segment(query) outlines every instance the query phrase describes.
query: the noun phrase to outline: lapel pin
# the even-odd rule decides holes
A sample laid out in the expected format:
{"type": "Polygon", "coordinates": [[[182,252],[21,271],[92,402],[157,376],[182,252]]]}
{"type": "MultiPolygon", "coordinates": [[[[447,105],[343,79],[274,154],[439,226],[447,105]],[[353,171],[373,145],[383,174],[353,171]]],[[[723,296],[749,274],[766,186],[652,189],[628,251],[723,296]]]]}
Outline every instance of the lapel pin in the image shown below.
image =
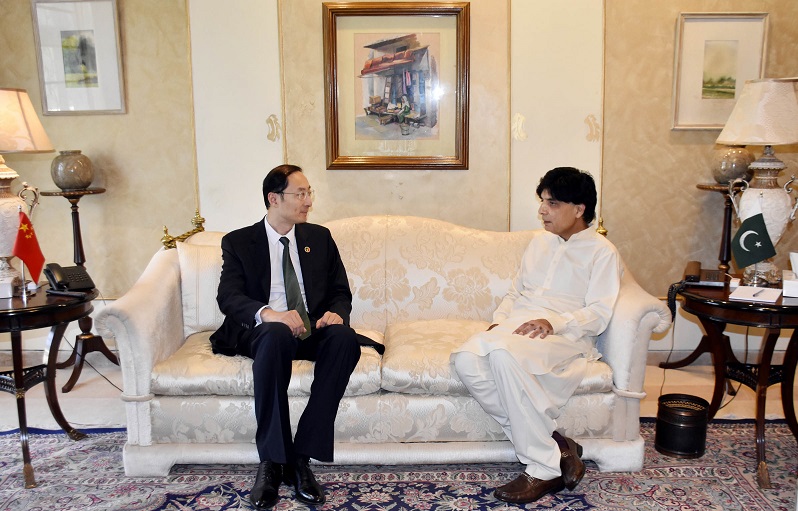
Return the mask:
{"type": "Polygon", "coordinates": [[[306,246],[304,249],[306,253],[310,253],[311,250],[309,249],[311,248],[306,246]]]}

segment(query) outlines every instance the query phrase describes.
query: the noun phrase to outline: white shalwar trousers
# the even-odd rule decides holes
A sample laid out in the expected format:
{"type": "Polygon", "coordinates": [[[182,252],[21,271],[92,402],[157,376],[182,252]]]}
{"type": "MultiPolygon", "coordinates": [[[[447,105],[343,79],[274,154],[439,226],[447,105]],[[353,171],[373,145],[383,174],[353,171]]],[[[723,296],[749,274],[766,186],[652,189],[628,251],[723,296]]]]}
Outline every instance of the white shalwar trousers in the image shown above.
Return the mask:
{"type": "Polygon", "coordinates": [[[558,396],[557,389],[562,387],[563,379],[569,379],[569,365],[546,374],[536,375],[526,372],[512,354],[503,349],[496,349],[483,356],[466,351],[453,353],[452,362],[458,375],[473,397],[479,402],[483,409],[497,421],[514,446],[519,461],[527,466],[525,472],[531,476],[543,480],[550,480],[561,476],[560,463],[561,455],[558,445],[551,435],[556,429],[556,419],[559,415],[559,408],[565,404],[569,396],[558,396]]]}

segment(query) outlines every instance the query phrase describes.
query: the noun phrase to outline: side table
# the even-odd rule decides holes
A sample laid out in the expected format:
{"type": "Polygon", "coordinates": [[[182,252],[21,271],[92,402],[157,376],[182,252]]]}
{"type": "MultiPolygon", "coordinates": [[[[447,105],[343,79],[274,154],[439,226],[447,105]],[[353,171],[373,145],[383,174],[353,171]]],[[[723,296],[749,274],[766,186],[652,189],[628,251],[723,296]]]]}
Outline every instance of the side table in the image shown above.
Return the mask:
{"type": "MultiPolygon", "coordinates": [[[[66,393],[72,390],[79,378],[84,364],[85,355],[91,352],[99,351],[114,364],[119,365],[118,358],[107,347],[102,337],[91,333],[93,322],[92,318],[87,315],[77,321],[82,333],[77,335],[73,352],[67,360],[57,365],[59,369],[75,365],[70,378],[62,388],[62,392],[66,393]]],[[[84,266],[85,260],[80,224],[78,203],[83,196],[88,195],[102,194],[107,190],[97,187],[91,187],[86,189],[76,190],[46,191],[39,192],[44,196],[58,196],[65,197],[71,205],[71,211],[73,234],[74,264],[80,266],[84,266]]]]}
{"type": "Polygon", "coordinates": [[[72,427],[64,417],[57,399],[58,394],[55,387],[56,363],[59,345],[69,322],[86,317],[93,312],[92,300],[98,295],[94,289],[83,298],[46,295],[44,286],[37,295],[0,299],[0,332],[10,332],[12,348],[13,370],[0,372],[0,390],[14,394],[16,398],[23,460],[23,471],[26,488],[34,488],[36,484],[29,450],[25,398],[26,391],[41,382],[45,382],[45,394],[51,414],[58,424],[72,440],[82,440],[86,435],[72,427]],[[40,365],[24,368],[22,358],[22,331],[47,327],[51,328],[48,341],[49,351],[46,365],[40,365]]]}
{"type": "Polygon", "coordinates": [[[798,298],[780,298],[775,304],[728,300],[729,287],[720,288],[689,286],[678,293],[684,298],[683,310],[697,316],[705,331],[706,346],[711,350],[715,377],[715,384],[708,414],[711,420],[720,407],[724,387],[729,379],[739,382],[756,391],[756,420],[757,480],[761,488],[771,488],[766,460],[764,420],[767,391],[769,386],[781,383],[782,405],[787,423],[794,437],[798,440],[798,420],[795,415],[794,390],[795,373],[798,362],[798,298]],[[744,363],[739,361],[732,351],[728,337],[723,334],[727,324],[732,324],[763,328],[765,331],[757,363],[744,363]],[[795,329],[788,343],[782,365],[772,365],[773,354],[781,329],[795,329]]]}

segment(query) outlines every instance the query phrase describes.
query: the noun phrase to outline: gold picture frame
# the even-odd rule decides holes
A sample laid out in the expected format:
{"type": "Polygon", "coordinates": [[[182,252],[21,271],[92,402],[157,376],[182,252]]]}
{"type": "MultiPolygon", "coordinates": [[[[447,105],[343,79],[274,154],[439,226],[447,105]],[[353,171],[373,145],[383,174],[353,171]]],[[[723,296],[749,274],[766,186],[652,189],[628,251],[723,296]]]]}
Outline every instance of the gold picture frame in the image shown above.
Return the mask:
{"type": "Polygon", "coordinates": [[[326,161],[328,169],[432,169],[451,170],[468,168],[468,140],[470,11],[468,2],[339,2],[323,3],[326,139],[326,161]]]}
{"type": "Polygon", "coordinates": [[[768,27],[768,12],[742,12],[738,13],[680,13],[677,25],[674,62],[673,109],[672,130],[703,130],[722,129],[733,108],[746,80],[756,79],[764,76],[768,27]]]}

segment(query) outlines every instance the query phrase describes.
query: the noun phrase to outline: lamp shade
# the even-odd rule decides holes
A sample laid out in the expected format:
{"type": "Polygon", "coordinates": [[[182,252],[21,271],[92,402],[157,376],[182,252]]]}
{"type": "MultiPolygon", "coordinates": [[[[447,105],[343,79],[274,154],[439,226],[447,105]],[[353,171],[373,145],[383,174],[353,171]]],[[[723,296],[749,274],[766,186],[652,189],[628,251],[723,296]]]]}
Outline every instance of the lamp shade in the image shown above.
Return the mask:
{"type": "Polygon", "coordinates": [[[782,78],[780,79],[767,79],[746,81],[740,96],[722,131],[717,140],[717,144],[732,145],[785,145],[798,143],[798,99],[795,88],[798,78],[782,78]]]}
{"type": "Polygon", "coordinates": [[[30,99],[26,91],[21,89],[0,88],[0,153],[11,153],[22,152],[29,153],[54,151],[53,147],[34,109],[30,99]]]}

